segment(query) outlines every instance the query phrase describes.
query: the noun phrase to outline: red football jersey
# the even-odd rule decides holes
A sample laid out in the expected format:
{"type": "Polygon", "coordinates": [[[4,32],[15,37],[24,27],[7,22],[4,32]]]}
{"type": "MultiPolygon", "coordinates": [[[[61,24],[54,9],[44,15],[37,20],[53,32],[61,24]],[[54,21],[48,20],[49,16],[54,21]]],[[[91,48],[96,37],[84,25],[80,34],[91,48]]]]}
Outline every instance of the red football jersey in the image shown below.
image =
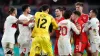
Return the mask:
{"type": "MultiPolygon", "coordinates": [[[[58,39],[60,34],[60,31],[58,30],[54,31],[56,32],[56,39],[58,39]]],[[[64,20],[64,17],[59,18],[61,19],[56,19],[58,18],[55,19],[57,23],[58,23],[63,20],[64,20]]]]}
{"type": "Polygon", "coordinates": [[[79,19],[75,22],[73,23],[78,24],[81,26],[81,32],[78,36],[74,31],[73,35],[74,39],[75,42],[80,41],[85,43],[88,42],[88,38],[86,32],[83,31],[83,29],[84,25],[83,27],[84,23],[81,19],[82,18],[77,18],[79,19]]]}
{"type": "MultiPolygon", "coordinates": [[[[54,50],[54,54],[57,54],[58,56],[58,40],[60,33],[60,31],[58,30],[54,31],[56,32],[56,38],[54,50]]],[[[55,19],[57,23],[58,23],[63,20],[64,20],[64,17],[59,18],[61,19],[55,18],[55,19]]]]}
{"type": "Polygon", "coordinates": [[[89,20],[89,18],[87,14],[83,14],[80,16],[82,21],[85,23],[89,20]]]}

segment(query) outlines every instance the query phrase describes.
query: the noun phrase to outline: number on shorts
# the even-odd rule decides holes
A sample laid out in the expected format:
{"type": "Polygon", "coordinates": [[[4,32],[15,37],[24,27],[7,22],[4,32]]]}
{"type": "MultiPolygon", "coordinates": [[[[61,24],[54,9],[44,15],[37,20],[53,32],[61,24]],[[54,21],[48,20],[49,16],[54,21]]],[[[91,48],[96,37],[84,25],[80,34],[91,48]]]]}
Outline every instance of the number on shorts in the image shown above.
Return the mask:
{"type": "Polygon", "coordinates": [[[26,48],[24,48],[24,52],[26,52],[26,48]]]}

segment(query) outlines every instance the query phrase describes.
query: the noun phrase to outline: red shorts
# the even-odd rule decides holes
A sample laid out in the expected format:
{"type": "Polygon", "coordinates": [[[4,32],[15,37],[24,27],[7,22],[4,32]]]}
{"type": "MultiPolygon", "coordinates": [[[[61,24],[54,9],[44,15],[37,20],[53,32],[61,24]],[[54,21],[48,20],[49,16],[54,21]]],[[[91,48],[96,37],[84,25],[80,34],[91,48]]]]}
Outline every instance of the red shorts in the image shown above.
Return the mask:
{"type": "Polygon", "coordinates": [[[84,51],[85,50],[90,47],[90,43],[89,42],[85,43],[83,43],[79,41],[78,40],[75,44],[74,53],[83,53],[84,51]]]}
{"type": "Polygon", "coordinates": [[[56,39],[54,50],[54,54],[58,55],[58,39],[56,39]]]}

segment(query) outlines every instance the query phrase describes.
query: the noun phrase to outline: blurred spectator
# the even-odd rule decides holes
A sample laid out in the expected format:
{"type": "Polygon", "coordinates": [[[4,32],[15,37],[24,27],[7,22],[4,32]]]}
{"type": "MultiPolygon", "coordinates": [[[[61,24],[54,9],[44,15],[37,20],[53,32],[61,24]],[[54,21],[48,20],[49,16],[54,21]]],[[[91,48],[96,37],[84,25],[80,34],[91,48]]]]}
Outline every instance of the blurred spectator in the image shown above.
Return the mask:
{"type": "Polygon", "coordinates": [[[11,0],[3,0],[3,4],[5,5],[9,5],[11,0]]]}
{"type": "Polygon", "coordinates": [[[34,0],[28,0],[28,4],[32,5],[34,0]]]}
{"type": "Polygon", "coordinates": [[[1,19],[0,26],[1,24],[0,29],[1,31],[0,32],[3,33],[4,23],[6,18],[9,14],[8,15],[9,7],[8,5],[4,5],[1,10],[1,19]]]}
{"type": "Polygon", "coordinates": [[[28,1],[26,0],[20,0],[20,4],[28,4],[28,1]]]}
{"type": "Polygon", "coordinates": [[[50,0],[35,0],[35,3],[37,7],[39,7],[44,4],[46,4],[50,5],[50,0]]]}

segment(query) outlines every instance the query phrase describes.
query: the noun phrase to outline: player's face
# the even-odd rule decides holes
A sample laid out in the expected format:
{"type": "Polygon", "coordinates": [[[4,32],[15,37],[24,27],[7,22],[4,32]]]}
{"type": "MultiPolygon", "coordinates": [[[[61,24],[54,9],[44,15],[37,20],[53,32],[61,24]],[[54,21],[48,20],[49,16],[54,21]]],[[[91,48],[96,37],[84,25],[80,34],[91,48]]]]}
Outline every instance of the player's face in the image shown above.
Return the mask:
{"type": "Polygon", "coordinates": [[[14,14],[17,15],[17,9],[15,9],[14,14]]]}
{"type": "Polygon", "coordinates": [[[47,10],[48,14],[49,12],[49,7],[47,10]]]}
{"type": "Polygon", "coordinates": [[[89,17],[91,18],[93,14],[92,9],[89,13],[89,17]]]}
{"type": "Polygon", "coordinates": [[[30,7],[29,7],[26,9],[27,13],[30,13],[31,11],[30,7]]]}
{"type": "Polygon", "coordinates": [[[59,9],[56,9],[55,12],[56,17],[60,16],[62,13],[59,9]]]}
{"type": "Polygon", "coordinates": [[[72,20],[74,21],[76,17],[77,16],[73,13],[72,12],[71,19],[72,20]]]}
{"type": "Polygon", "coordinates": [[[83,8],[82,6],[76,5],[76,10],[80,12],[82,12],[83,8]]]}

